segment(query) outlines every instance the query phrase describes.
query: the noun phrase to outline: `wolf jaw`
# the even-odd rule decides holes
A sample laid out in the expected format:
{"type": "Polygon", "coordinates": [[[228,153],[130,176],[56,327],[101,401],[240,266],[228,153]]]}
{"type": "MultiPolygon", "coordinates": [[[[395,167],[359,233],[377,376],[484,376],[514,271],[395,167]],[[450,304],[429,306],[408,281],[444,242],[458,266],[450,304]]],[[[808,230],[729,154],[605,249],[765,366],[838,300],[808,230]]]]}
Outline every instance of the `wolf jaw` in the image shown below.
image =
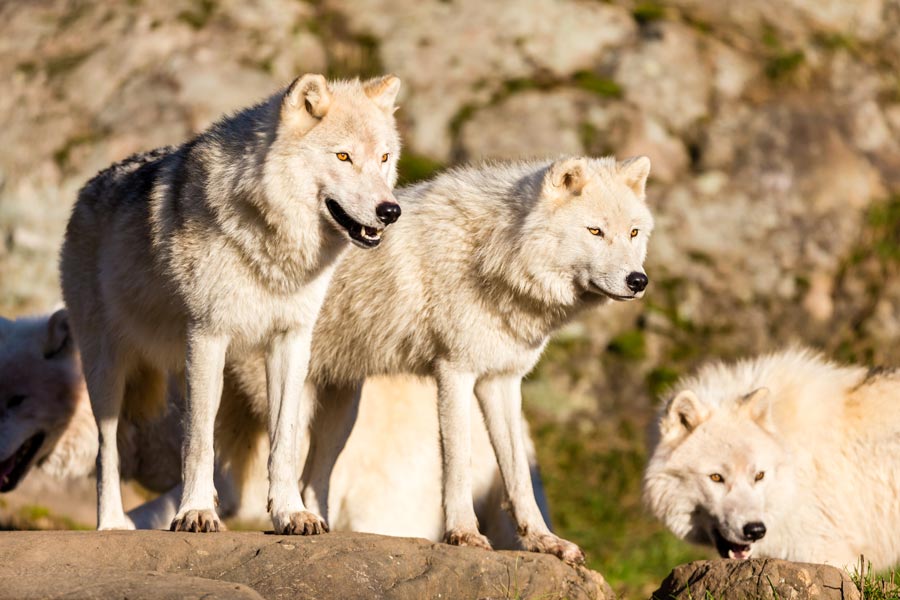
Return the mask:
{"type": "Polygon", "coordinates": [[[15,489],[19,482],[29,469],[35,457],[42,446],[46,435],[42,432],[38,432],[27,440],[10,456],[6,459],[0,462],[0,493],[4,493],[9,492],[15,489]]]}
{"type": "Polygon", "coordinates": [[[748,559],[752,556],[752,544],[739,544],[730,541],[723,536],[717,526],[712,529],[712,536],[714,544],[719,554],[722,558],[739,559],[737,560],[748,559]]]}
{"type": "Polygon", "coordinates": [[[329,213],[333,220],[339,227],[345,231],[351,240],[358,245],[365,248],[374,248],[380,243],[382,234],[385,229],[365,226],[353,219],[340,205],[337,201],[331,198],[326,198],[325,203],[329,213]]]}
{"type": "Polygon", "coordinates": [[[610,299],[616,301],[630,301],[639,298],[640,296],[636,294],[628,295],[620,295],[609,292],[597,284],[592,281],[590,281],[588,291],[605,296],[610,299]]]}

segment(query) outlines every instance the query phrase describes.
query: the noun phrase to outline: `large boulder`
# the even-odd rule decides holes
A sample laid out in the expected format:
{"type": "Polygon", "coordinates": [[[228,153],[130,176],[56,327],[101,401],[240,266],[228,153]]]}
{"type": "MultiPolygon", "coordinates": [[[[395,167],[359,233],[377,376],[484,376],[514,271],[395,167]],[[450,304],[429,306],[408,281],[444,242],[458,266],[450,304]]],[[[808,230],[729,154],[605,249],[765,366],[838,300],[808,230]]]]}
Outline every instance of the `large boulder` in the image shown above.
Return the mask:
{"type": "Polygon", "coordinates": [[[552,556],[521,552],[494,552],[436,544],[425,540],[371,535],[334,533],[315,537],[294,537],[249,533],[188,534],[159,531],[132,532],[9,532],[0,534],[0,599],[60,597],[97,598],[295,598],[373,598],[398,599],[447,598],[489,599],[494,598],[599,599],[615,597],[602,575],[582,567],[572,567],[552,556]]]}

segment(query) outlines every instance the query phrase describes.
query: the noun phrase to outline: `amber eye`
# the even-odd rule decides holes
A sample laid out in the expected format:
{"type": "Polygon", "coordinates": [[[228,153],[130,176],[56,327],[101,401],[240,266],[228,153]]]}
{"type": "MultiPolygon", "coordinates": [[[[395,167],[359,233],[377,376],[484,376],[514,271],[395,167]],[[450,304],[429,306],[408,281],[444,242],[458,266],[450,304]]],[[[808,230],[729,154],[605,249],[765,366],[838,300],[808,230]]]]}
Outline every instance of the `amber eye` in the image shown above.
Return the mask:
{"type": "Polygon", "coordinates": [[[756,482],[761,481],[765,476],[765,472],[763,471],[761,471],[756,474],[754,479],[755,479],[756,482]]]}
{"type": "Polygon", "coordinates": [[[350,157],[348,153],[344,152],[339,152],[335,154],[340,161],[342,161],[346,162],[350,161],[350,157]]]}
{"type": "Polygon", "coordinates": [[[382,155],[381,160],[382,163],[386,163],[387,162],[389,158],[389,154],[387,153],[386,153],[382,155]]]}
{"type": "Polygon", "coordinates": [[[596,228],[588,227],[587,229],[592,235],[600,237],[603,237],[604,233],[603,232],[600,228],[596,228]]]}
{"type": "Polygon", "coordinates": [[[639,231],[638,229],[634,228],[633,228],[630,233],[630,237],[633,238],[634,238],[638,235],[639,231]]]}
{"type": "Polygon", "coordinates": [[[714,473],[709,475],[709,478],[714,482],[719,483],[723,483],[724,479],[722,475],[718,473],[714,473]]]}

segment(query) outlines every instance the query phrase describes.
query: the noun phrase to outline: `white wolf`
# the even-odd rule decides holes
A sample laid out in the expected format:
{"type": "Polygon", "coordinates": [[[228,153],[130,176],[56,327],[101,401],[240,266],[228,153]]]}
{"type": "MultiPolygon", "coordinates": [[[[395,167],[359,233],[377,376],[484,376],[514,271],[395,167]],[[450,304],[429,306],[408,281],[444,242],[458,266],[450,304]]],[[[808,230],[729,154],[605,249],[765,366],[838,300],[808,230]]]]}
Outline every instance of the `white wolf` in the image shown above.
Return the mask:
{"type": "Polygon", "coordinates": [[[535,501],[522,431],[520,382],[537,361],[551,334],[583,309],[613,300],[640,298],[648,281],[642,266],[653,221],[645,201],[645,184],[650,165],[645,157],[618,163],[613,158],[596,159],[575,157],[551,162],[528,162],[451,170],[432,180],[397,192],[404,205],[404,217],[380,246],[367,254],[348,252],[335,275],[315,329],[310,375],[321,403],[330,405],[335,416],[343,405],[350,417],[317,426],[313,433],[305,500],[326,518],[329,472],[350,428],[357,385],[370,375],[408,373],[436,378],[443,467],[444,538],[448,543],[491,548],[479,531],[472,503],[470,411],[473,391],[481,407],[523,546],[529,550],[552,553],[572,562],[584,560],[580,548],[551,534],[535,501]]]}
{"type": "Polygon", "coordinates": [[[399,218],[400,208],[393,197],[399,141],[393,111],[400,80],[390,76],[366,82],[328,82],[320,75],[306,75],[261,103],[223,120],[184,145],[135,156],[100,173],[81,190],[67,229],[61,262],[63,293],[82,355],[85,378],[99,429],[98,486],[98,527],[128,528],[121,502],[116,444],[116,426],[122,409],[145,412],[162,404],[165,371],[186,372],[187,392],[183,466],[184,490],[173,530],[214,531],[219,529],[214,483],[214,422],[221,397],[226,356],[264,347],[268,382],[269,508],[276,533],[299,533],[320,528],[320,519],[305,510],[297,483],[297,433],[307,429],[311,408],[300,404],[315,319],[334,268],[349,239],[365,249],[378,245],[383,227],[399,218]]]}
{"type": "MultiPolygon", "coordinates": [[[[375,379],[365,382],[356,427],[335,467],[331,488],[332,524],[337,531],[357,531],[440,540],[443,526],[440,499],[440,469],[434,384],[411,378],[375,379]]],[[[34,465],[55,478],[76,479],[87,477],[94,469],[97,450],[97,428],[92,415],[75,348],[69,336],[65,309],[48,316],[11,321],[0,318],[0,492],[12,492],[28,475],[34,465]]],[[[166,528],[174,517],[180,495],[181,417],[184,405],[178,382],[170,382],[166,411],[155,419],[133,419],[124,414],[117,431],[122,478],[134,480],[161,496],[126,513],[136,528],[166,528]]],[[[224,468],[217,469],[221,516],[251,524],[265,518],[265,423],[239,410],[246,405],[228,369],[217,427],[217,457],[224,468]]],[[[496,547],[515,549],[518,541],[511,517],[502,509],[503,487],[481,417],[472,417],[474,500],[482,530],[496,547]]],[[[534,465],[531,439],[526,435],[537,498],[543,512],[547,510],[540,480],[534,465]]],[[[265,398],[264,373],[260,373],[248,384],[265,398]]],[[[316,417],[327,415],[327,405],[316,417]]]]}
{"type": "Polygon", "coordinates": [[[900,556],[900,373],[836,365],[807,350],[794,349],[728,365],[719,363],[704,366],[697,375],[679,381],[658,422],[659,439],[645,472],[644,491],[649,508],[678,536],[693,542],[714,545],[723,558],[771,557],[804,562],[822,562],[844,567],[857,564],[860,553],[878,570],[897,564],[900,556]]]}

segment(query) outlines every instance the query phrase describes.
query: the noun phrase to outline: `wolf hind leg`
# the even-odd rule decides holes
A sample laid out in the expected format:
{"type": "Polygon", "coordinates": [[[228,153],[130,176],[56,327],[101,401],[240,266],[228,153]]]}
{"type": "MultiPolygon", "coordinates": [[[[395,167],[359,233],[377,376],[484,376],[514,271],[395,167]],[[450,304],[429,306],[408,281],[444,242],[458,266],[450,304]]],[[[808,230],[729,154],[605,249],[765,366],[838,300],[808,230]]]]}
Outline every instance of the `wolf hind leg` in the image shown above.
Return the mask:
{"type": "Polygon", "coordinates": [[[122,529],[134,529],[135,525],[125,514],[122,503],[119,454],[117,436],[125,388],[125,367],[122,363],[122,353],[117,350],[103,349],[96,351],[85,343],[82,352],[82,361],[85,378],[92,409],[97,424],[99,437],[99,449],[96,466],[97,476],[97,528],[101,530],[122,529]]]}
{"type": "Polygon", "coordinates": [[[513,375],[482,379],[476,384],[475,391],[484,417],[490,440],[495,452],[511,509],[522,544],[529,551],[553,554],[568,562],[580,564],[584,562],[584,554],[578,546],[551,533],[536,502],[522,423],[520,377],[513,375]]]}
{"type": "Polygon", "coordinates": [[[316,388],[314,392],[318,407],[310,431],[310,444],[305,463],[302,480],[304,485],[303,499],[308,509],[321,515],[325,522],[329,522],[328,503],[331,476],[336,462],[346,444],[358,415],[362,385],[332,387],[332,386],[316,388]]]}
{"type": "Polygon", "coordinates": [[[470,414],[472,403],[471,399],[476,377],[473,373],[461,372],[446,364],[438,363],[435,374],[438,386],[438,416],[443,468],[442,491],[444,514],[444,542],[453,545],[472,546],[490,550],[491,546],[487,538],[479,532],[473,503],[471,461],[471,425],[470,414]]]}

